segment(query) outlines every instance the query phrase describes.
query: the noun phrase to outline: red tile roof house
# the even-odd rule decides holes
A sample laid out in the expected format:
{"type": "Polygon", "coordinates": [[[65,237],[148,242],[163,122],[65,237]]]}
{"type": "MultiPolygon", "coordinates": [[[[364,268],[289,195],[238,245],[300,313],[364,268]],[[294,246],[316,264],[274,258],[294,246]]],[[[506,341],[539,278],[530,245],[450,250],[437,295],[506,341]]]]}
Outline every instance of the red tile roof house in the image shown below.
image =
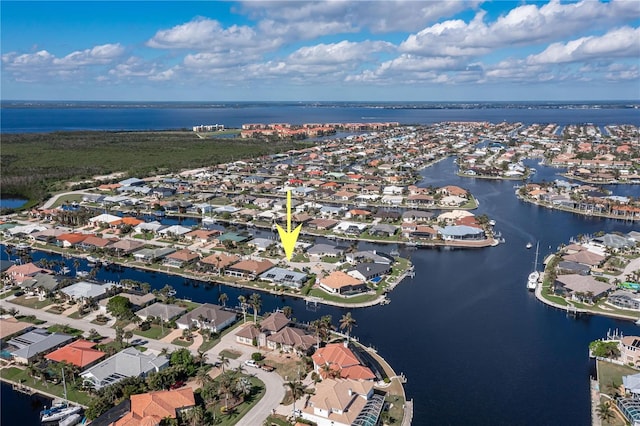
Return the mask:
{"type": "Polygon", "coordinates": [[[89,234],[71,233],[61,234],[56,238],[59,243],[62,247],[67,248],[73,247],[79,243],[80,243],[90,236],[89,234]]]}
{"type": "Polygon", "coordinates": [[[346,343],[336,343],[328,344],[324,347],[319,349],[311,356],[314,364],[314,370],[324,378],[327,378],[327,371],[323,367],[327,365],[333,370],[339,371],[342,378],[349,379],[375,380],[375,375],[368,367],[361,365],[358,359],[352,351],[346,347],[346,343]]]}
{"type": "Polygon", "coordinates": [[[96,343],[80,339],[50,353],[45,356],[47,359],[58,362],[66,362],[77,366],[83,369],[88,368],[106,355],[106,353],[92,348],[96,345],[96,343]]]}
{"type": "Polygon", "coordinates": [[[330,274],[320,279],[319,284],[320,288],[331,294],[338,294],[345,295],[364,292],[368,290],[367,284],[341,271],[335,271],[330,274]]]}
{"type": "Polygon", "coordinates": [[[33,263],[31,262],[21,265],[13,265],[6,270],[6,274],[14,283],[19,284],[31,278],[40,273],[51,274],[53,273],[53,271],[39,267],[33,263]]]}
{"type": "Polygon", "coordinates": [[[257,276],[270,269],[275,265],[267,260],[258,261],[252,260],[244,260],[226,268],[225,275],[229,276],[254,280],[257,276]]]}
{"type": "Polygon", "coordinates": [[[239,261],[240,257],[236,255],[232,254],[220,253],[215,253],[213,254],[201,259],[198,263],[200,268],[206,271],[212,271],[220,274],[224,273],[225,268],[239,261]]]}
{"type": "Polygon", "coordinates": [[[187,249],[184,249],[167,255],[164,259],[163,265],[170,267],[181,268],[185,267],[195,262],[200,259],[200,255],[198,253],[191,251],[187,249]]]}
{"type": "Polygon", "coordinates": [[[114,426],[155,426],[160,425],[163,420],[167,418],[175,419],[181,416],[181,414],[195,406],[195,401],[193,391],[189,386],[181,389],[166,391],[159,391],[134,395],[130,397],[131,405],[130,412],[111,424],[114,426]]]}

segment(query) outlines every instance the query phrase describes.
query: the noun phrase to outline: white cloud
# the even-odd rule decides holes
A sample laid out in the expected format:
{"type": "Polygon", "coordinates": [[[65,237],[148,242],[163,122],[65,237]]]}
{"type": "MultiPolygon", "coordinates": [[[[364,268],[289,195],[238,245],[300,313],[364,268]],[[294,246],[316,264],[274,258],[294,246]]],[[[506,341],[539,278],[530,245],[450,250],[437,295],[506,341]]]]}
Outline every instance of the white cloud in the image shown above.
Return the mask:
{"type": "Polygon", "coordinates": [[[613,30],[601,36],[592,36],[584,37],[564,43],[553,43],[542,52],[535,55],[531,55],[527,58],[527,62],[531,64],[545,64],[575,62],[597,59],[626,57],[631,58],[636,58],[640,57],[640,28],[623,27],[623,28],[613,30]]]}
{"type": "Polygon", "coordinates": [[[238,49],[259,51],[273,49],[281,44],[280,40],[261,37],[254,29],[248,26],[233,25],[227,28],[223,27],[218,21],[206,18],[197,18],[189,22],[164,30],[160,30],[146,43],[148,47],[163,49],[190,49],[215,52],[220,51],[227,51],[238,49]]]}
{"type": "Polygon", "coordinates": [[[243,11],[247,11],[253,19],[262,20],[274,28],[282,28],[290,34],[296,34],[302,38],[309,38],[309,33],[315,36],[339,33],[347,33],[365,29],[375,33],[381,33],[397,31],[415,31],[444,17],[448,17],[482,2],[478,0],[468,1],[453,0],[445,1],[362,1],[345,0],[339,1],[272,2],[268,1],[249,1],[243,3],[243,11]]]}
{"type": "Polygon", "coordinates": [[[615,23],[627,22],[640,17],[640,8],[635,1],[617,0],[607,3],[585,0],[578,3],[562,3],[558,0],[553,0],[548,3],[540,6],[533,4],[516,7],[492,23],[485,23],[486,12],[481,11],[468,23],[461,20],[450,20],[435,24],[409,36],[400,46],[401,51],[423,55],[458,55],[462,56],[486,54],[495,49],[517,45],[528,45],[551,41],[599,28],[615,23]]]}
{"type": "Polygon", "coordinates": [[[356,66],[361,62],[367,62],[373,59],[374,53],[393,50],[394,46],[390,43],[381,41],[350,42],[345,40],[340,42],[331,44],[319,44],[312,46],[303,47],[292,53],[288,58],[288,62],[298,64],[312,65],[335,64],[340,64],[349,67],[356,66]]]}

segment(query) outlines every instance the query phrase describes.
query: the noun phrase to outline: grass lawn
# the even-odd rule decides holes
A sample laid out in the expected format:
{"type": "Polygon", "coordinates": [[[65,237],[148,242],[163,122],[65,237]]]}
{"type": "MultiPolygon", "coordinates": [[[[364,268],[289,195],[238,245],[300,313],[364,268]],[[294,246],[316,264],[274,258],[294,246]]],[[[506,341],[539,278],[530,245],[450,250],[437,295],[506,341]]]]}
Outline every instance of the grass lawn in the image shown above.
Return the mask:
{"type": "Polygon", "coordinates": [[[179,337],[170,342],[172,343],[172,344],[184,347],[188,347],[192,345],[193,344],[193,340],[191,341],[187,341],[183,340],[179,337]]]}
{"type": "Polygon", "coordinates": [[[220,356],[224,356],[225,358],[232,359],[236,359],[240,357],[241,353],[236,351],[226,349],[220,352],[220,356]]]}
{"type": "Polygon", "coordinates": [[[27,322],[36,325],[44,324],[47,321],[41,320],[32,315],[27,315],[29,316],[19,316],[15,318],[22,322],[27,322]]]}
{"type": "Polygon", "coordinates": [[[51,208],[56,208],[61,206],[65,204],[66,203],[81,202],[83,196],[80,194],[66,194],[61,196],[56,200],[56,201],[51,208]]]}
{"type": "Polygon", "coordinates": [[[263,382],[256,377],[248,376],[243,376],[248,378],[252,386],[252,391],[250,395],[246,397],[245,401],[234,409],[233,412],[227,415],[223,415],[219,424],[225,426],[236,425],[242,417],[253,408],[253,406],[265,395],[265,386],[263,382]]]}
{"type": "Polygon", "coordinates": [[[79,310],[76,310],[76,311],[69,315],[68,316],[69,318],[76,319],[80,319],[85,317],[88,313],[84,315],[80,315],[79,310]]]}
{"type": "Polygon", "coordinates": [[[219,343],[222,337],[231,332],[236,330],[239,326],[243,325],[241,321],[237,321],[237,322],[224,330],[222,332],[219,336],[210,340],[204,340],[198,350],[202,352],[205,352],[212,348],[219,343]]]}
{"type": "Polygon", "coordinates": [[[150,339],[159,340],[169,334],[173,329],[169,327],[164,327],[164,329],[161,327],[156,325],[152,325],[150,329],[142,331],[139,327],[131,331],[136,335],[142,336],[150,339]]]}
{"type": "Polygon", "coordinates": [[[361,303],[370,301],[376,299],[379,295],[370,293],[349,297],[344,297],[337,295],[330,295],[324,291],[316,288],[313,288],[309,293],[310,296],[312,296],[329,301],[344,303],[361,303]]]}
{"type": "Polygon", "coordinates": [[[600,391],[611,396],[614,392],[611,386],[619,387],[622,383],[622,376],[629,375],[638,374],[638,370],[632,368],[598,360],[597,362],[598,380],[600,391]]]}
{"type": "Polygon", "coordinates": [[[53,301],[48,299],[41,300],[36,296],[31,296],[27,299],[27,295],[23,295],[11,300],[11,303],[17,304],[23,306],[37,309],[41,309],[53,303],[53,301]]]}
{"type": "Polygon", "coordinates": [[[51,333],[57,332],[60,333],[69,334],[75,336],[79,336],[83,334],[83,331],[71,327],[67,325],[54,324],[46,329],[51,333]]]}
{"type": "Polygon", "coordinates": [[[174,303],[178,306],[180,306],[186,308],[188,312],[193,310],[202,305],[199,303],[190,301],[182,300],[178,300],[174,303]]]}
{"type": "Polygon", "coordinates": [[[275,426],[289,426],[292,424],[288,421],[287,421],[285,417],[281,415],[270,415],[265,421],[264,425],[275,426]]]}
{"type": "Polygon", "coordinates": [[[404,405],[405,401],[403,397],[399,395],[388,395],[385,397],[385,401],[390,404],[389,411],[389,421],[386,423],[393,424],[401,424],[404,414],[403,403],[404,405]]]}
{"type": "Polygon", "coordinates": [[[10,290],[5,292],[1,294],[0,295],[0,299],[3,299],[8,297],[14,294],[14,291],[12,290],[10,290]]]}
{"type": "MultiPolygon", "coordinates": [[[[63,385],[45,382],[41,382],[39,379],[30,377],[26,371],[15,367],[12,367],[0,370],[0,376],[4,378],[18,382],[30,387],[58,396],[62,398],[64,393],[63,385]]],[[[93,398],[86,393],[76,389],[75,388],[72,383],[67,383],[67,396],[69,400],[84,405],[89,405],[92,399],[93,398]]],[[[77,380],[78,385],[81,380],[77,380]]]]}

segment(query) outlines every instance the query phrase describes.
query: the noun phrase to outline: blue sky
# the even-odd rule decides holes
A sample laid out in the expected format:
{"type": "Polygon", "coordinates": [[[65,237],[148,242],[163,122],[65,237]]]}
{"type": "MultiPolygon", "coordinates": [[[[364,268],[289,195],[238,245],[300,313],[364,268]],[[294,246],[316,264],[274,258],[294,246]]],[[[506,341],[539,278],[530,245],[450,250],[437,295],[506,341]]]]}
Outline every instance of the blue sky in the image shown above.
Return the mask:
{"type": "Polygon", "coordinates": [[[81,100],[248,101],[252,100],[361,101],[610,100],[640,100],[640,2],[635,0],[522,2],[469,0],[443,1],[348,1],[154,2],[29,2],[1,2],[2,99],[81,100]]]}

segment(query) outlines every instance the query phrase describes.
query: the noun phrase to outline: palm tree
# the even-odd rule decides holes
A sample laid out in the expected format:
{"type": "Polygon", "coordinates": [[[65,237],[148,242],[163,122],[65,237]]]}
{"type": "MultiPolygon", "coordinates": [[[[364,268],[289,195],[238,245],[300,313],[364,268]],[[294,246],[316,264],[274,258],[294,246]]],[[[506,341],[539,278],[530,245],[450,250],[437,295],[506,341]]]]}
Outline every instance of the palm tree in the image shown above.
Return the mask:
{"type": "Polygon", "coordinates": [[[226,303],[228,299],[228,297],[226,293],[221,293],[218,299],[219,303],[223,305],[223,307],[226,307],[226,303]]]}
{"type": "Polygon", "coordinates": [[[200,387],[204,387],[213,380],[206,369],[200,368],[197,373],[196,378],[197,382],[202,386],[200,387]]]}
{"type": "Polygon", "coordinates": [[[73,264],[76,274],[77,275],[80,265],[80,261],[78,259],[74,259],[73,264]]]}
{"type": "Polygon", "coordinates": [[[598,418],[604,422],[607,422],[615,417],[615,414],[611,408],[611,403],[608,401],[607,401],[600,403],[596,408],[596,412],[598,416],[598,418]]]}
{"type": "Polygon", "coordinates": [[[343,315],[340,321],[340,330],[344,329],[346,331],[348,340],[349,341],[351,332],[353,327],[356,325],[356,320],[351,316],[351,312],[347,312],[347,314],[343,315]]]}
{"type": "Polygon", "coordinates": [[[292,317],[293,312],[293,308],[289,306],[284,306],[282,309],[283,314],[289,319],[292,317]]]}
{"type": "Polygon", "coordinates": [[[225,370],[225,366],[228,366],[230,362],[228,358],[227,359],[223,354],[219,355],[218,359],[222,367],[222,371],[224,374],[225,370]]]}
{"type": "Polygon", "coordinates": [[[242,295],[241,294],[238,298],[240,305],[241,308],[243,312],[243,323],[246,323],[246,297],[242,295]]]}
{"type": "Polygon", "coordinates": [[[260,309],[261,305],[261,299],[259,294],[255,293],[253,293],[250,297],[250,304],[252,307],[254,315],[254,323],[257,323],[257,313],[260,309]]]}
{"type": "Polygon", "coordinates": [[[200,406],[196,406],[191,409],[184,411],[182,415],[189,425],[196,426],[200,425],[204,423],[204,409],[200,406]]]}
{"type": "Polygon", "coordinates": [[[293,401],[293,412],[295,413],[296,409],[295,408],[295,403],[299,398],[303,396],[306,388],[300,381],[296,380],[292,381],[284,382],[284,386],[290,391],[293,401]]]}
{"type": "Polygon", "coordinates": [[[197,351],[197,355],[198,356],[194,357],[194,362],[196,362],[200,364],[200,366],[201,368],[203,364],[206,363],[208,357],[207,353],[202,351],[199,348],[197,351]]]}

